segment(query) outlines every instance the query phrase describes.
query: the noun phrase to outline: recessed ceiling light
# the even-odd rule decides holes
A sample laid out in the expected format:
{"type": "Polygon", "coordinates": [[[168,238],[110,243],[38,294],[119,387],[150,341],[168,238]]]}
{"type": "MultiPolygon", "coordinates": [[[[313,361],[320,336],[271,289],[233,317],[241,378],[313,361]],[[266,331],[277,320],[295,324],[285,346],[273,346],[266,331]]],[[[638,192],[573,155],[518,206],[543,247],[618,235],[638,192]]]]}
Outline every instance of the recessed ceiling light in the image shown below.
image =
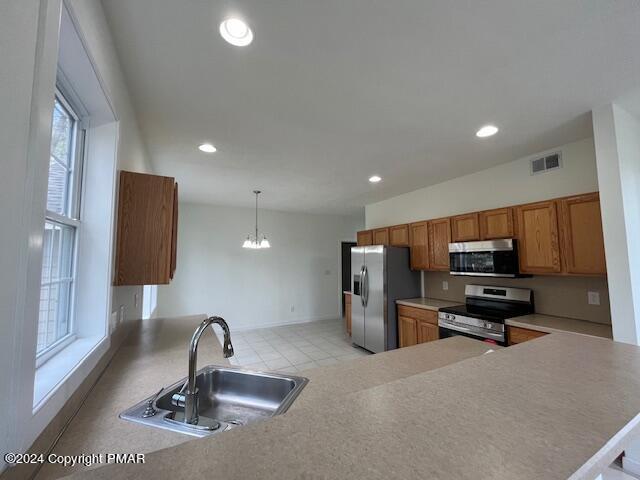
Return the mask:
{"type": "Polygon", "coordinates": [[[476,136],[482,138],[489,137],[496,134],[499,130],[496,126],[492,125],[485,125],[477,131],[476,136]]]}
{"type": "Polygon", "coordinates": [[[247,24],[239,18],[231,17],[221,22],[219,29],[221,36],[229,43],[235,46],[247,46],[253,41],[253,33],[247,24]]]}
{"type": "Polygon", "coordinates": [[[202,144],[198,147],[200,151],[207,153],[213,153],[217,151],[216,147],[214,145],[207,143],[203,143],[205,144],[202,144]]]}
{"type": "Polygon", "coordinates": [[[380,176],[376,175],[374,175],[369,178],[369,182],[373,183],[377,183],[381,181],[382,180],[380,176]]]}

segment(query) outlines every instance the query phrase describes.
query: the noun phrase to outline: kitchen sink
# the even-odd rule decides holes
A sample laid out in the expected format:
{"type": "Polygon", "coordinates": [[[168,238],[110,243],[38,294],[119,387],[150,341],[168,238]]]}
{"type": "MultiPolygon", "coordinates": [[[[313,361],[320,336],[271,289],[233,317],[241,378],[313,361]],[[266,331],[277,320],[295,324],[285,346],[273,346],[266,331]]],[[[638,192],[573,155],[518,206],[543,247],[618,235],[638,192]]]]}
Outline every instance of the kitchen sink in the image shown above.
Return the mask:
{"type": "Polygon", "coordinates": [[[286,412],[308,382],[307,378],[274,373],[251,371],[240,368],[213,366],[207,366],[197,372],[196,381],[199,403],[199,418],[196,424],[184,423],[184,407],[175,406],[172,397],[181,391],[186,379],[181,380],[121,413],[120,418],[130,421],[200,437],[216,434],[229,429],[263,420],[286,412]]]}

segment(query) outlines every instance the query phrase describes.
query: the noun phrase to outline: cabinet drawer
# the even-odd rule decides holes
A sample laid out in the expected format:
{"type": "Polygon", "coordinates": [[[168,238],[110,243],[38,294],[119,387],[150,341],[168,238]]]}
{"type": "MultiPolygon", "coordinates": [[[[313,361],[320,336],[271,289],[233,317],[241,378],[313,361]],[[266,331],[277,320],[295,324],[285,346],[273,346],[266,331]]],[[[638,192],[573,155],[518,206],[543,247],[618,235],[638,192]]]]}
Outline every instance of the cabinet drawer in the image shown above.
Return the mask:
{"type": "Polygon", "coordinates": [[[527,329],[519,327],[508,326],[507,329],[508,337],[508,341],[509,345],[512,345],[525,342],[546,335],[546,333],[534,330],[527,329]]]}
{"type": "Polygon", "coordinates": [[[425,321],[432,324],[437,325],[438,321],[438,315],[437,311],[428,310],[419,308],[411,307],[403,305],[398,305],[398,316],[410,317],[421,321],[425,321]]]}

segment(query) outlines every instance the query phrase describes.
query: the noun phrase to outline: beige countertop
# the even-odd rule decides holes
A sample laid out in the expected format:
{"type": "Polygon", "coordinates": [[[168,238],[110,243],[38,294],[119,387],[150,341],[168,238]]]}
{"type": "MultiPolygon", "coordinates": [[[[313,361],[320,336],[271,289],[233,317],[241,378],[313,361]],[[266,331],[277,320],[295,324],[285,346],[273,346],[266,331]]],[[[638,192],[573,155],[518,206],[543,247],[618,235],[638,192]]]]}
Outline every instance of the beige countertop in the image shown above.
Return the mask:
{"type": "Polygon", "coordinates": [[[445,300],[441,300],[432,298],[414,298],[412,299],[407,299],[397,300],[396,304],[425,309],[430,310],[437,311],[442,308],[454,306],[459,305],[464,302],[457,302],[445,300]]]}
{"type": "Polygon", "coordinates": [[[567,332],[612,339],[612,329],[611,325],[592,322],[582,320],[538,314],[528,315],[510,318],[504,322],[508,325],[549,333],[567,332]]]}
{"type": "MultiPolygon", "coordinates": [[[[331,401],[324,397],[264,422],[232,430],[221,435],[189,442],[148,454],[143,465],[107,465],[80,477],[103,479],[156,478],[203,478],[219,475],[226,479],[285,478],[342,479],[346,478],[539,479],[593,478],[612,461],[638,429],[640,406],[640,348],[590,336],[555,333],[538,339],[366,389],[360,389],[331,401]]],[[[448,340],[419,346],[423,349],[437,348],[448,340]]]]}
{"type": "MultiPolygon", "coordinates": [[[[81,453],[136,452],[145,453],[179,444],[193,438],[158,429],[151,430],[118,418],[119,413],[158,391],[162,386],[166,386],[186,376],[188,368],[188,344],[193,332],[205,316],[194,316],[168,319],[157,319],[141,321],[120,348],[54,448],[53,453],[63,455],[76,455],[81,453]]],[[[217,364],[228,365],[228,361],[222,357],[220,344],[213,332],[206,332],[201,338],[198,354],[198,365],[217,364]]],[[[56,478],[72,472],[59,465],[45,464],[37,476],[38,480],[56,478]]]]}
{"type": "Polygon", "coordinates": [[[350,295],[353,293],[350,291],[345,291],[347,290],[343,291],[343,294],[350,295]]]}
{"type": "MultiPolygon", "coordinates": [[[[611,325],[607,324],[601,324],[582,320],[539,314],[532,314],[523,316],[511,318],[504,321],[508,325],[515,326],[550,333],[568,332],[594,336],[605,338],[612,339],[612,334],[611,325]]],[[[462,304],[464,302],[458,302],[428,298],[417,298],[413,299],[396,300],[396,304],[437,311],[442,308],[449,307],[462,304]]]]}
{"type": "Polygon", "coordinates": [[[342,397],[346,395],[438,368],[498,349],[502,347],[479,342],[465,337],[457,336],[440,341],[427,343],[367,356],[333,365],[303,371],[300,375],[307,377],[310,381],[291,407],[289,411],[305,408],[314,408],[317,404],[326,402],[337,396],[342,397]]]}
{"type": "MultiPolygon", "coordinates": [[[[202,317],[185,317],[141,322],[138,328],[121,348],[56,446],[52,453],[63,455],[106,452],[129,453],[146,453],[194,440],[188,436],[127,422],[118,418],[119,413],[160,389],[187,375],[187,343],[202,317]]],[[[421,345],[364,357],[334,365],[307,370],[301,374],[311,380],[288,412],[311,407],[329,400],[485,353],[494,347],[467,338],[455,337],[428,346],[421,345]]],[[[221,348],[215,336],[208,333],[202,337],[198,352],[198,365],[202,367],[208,364],[229,364],[220,354],[221,348]]],[[[56,478],[90,468],[80,465],[70,468],[46,464],[37,476],[38,480],[56,478]]]]}

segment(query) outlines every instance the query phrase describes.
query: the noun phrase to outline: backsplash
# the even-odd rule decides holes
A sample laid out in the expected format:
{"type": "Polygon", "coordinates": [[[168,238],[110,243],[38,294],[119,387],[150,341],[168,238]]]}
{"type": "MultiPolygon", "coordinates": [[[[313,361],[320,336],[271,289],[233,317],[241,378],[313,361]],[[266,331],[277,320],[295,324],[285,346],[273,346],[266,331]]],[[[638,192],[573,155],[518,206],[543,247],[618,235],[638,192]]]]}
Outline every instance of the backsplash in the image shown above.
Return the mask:
{"type": "Polygon", "coordinates": [[[469,277],[453,276],[446,272],[424,272],[423,277],[425,296],[433,298],[464,302],[464,289],[466,284],[495,285],[533,289],[534,294],[535,308],[536,313],[573,318],[611,325],[608,287],[606,277],[537,276],[513,279],[507,278],[469,277]],[[600,305],[589,305],[587,299],[587,291],[598,291],[600,296],[600,305]],[[448,282],[448,290],[443,290],[443,281],[448,282]]]}

